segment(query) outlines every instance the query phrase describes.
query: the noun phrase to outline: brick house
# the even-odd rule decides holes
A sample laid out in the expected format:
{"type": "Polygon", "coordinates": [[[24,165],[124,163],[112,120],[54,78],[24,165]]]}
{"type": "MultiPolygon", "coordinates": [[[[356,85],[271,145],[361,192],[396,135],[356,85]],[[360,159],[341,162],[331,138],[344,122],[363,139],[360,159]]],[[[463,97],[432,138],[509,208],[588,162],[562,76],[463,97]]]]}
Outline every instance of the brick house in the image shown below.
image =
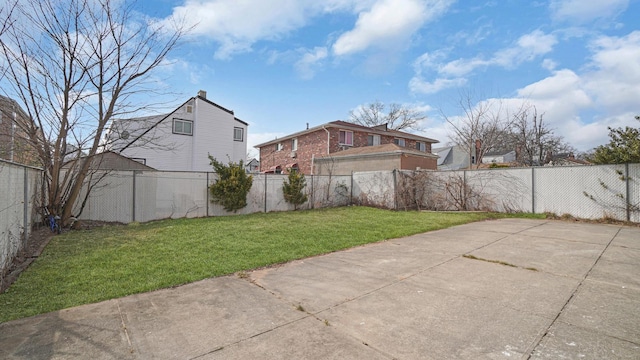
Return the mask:
{"type": "Polygon", "coordinates": [[[31,124],[30,117],[20,106],[16,101],[10,98],[0,95],[0,159],[22,164],[35,166],[39,165],[38,158],[36,153],[25,130],[29,128],[31,124]]]}
{"type": "MultiPolygon", "coordinates": [[[[423,169],[436,169],[437,157],[431,153],[432,144],[439,142],[430,138],[395,130],[388,129],[386,124],[373,127],[368,127],[343,121],[334,121],[311,128],[277,139],[254,146],[260,151],[260,172],[287,173],[289,168],[296,168],[302,173],[309,175],[314,174],[314,162],[316,158],[338,157],[340,152],[355,148],[391,144],[395,144],[402,153],[403,148],[408,152],[425,155],[419,165],[411,163],[414,168],[419,167],[423,169]]],[[[371,167],[365,170],[379,170],[373,161],[371,167]]],[[[369,159],[376,151],[367,153],[369,159]]],[[[385,148],[380,151],[387,153],[389,149],[385,148]]],[[[351,154],[351,162],[356,154],[351,154]]],[[[340,171],[346,172],[349,170],[345,168],[340,171]]]]}

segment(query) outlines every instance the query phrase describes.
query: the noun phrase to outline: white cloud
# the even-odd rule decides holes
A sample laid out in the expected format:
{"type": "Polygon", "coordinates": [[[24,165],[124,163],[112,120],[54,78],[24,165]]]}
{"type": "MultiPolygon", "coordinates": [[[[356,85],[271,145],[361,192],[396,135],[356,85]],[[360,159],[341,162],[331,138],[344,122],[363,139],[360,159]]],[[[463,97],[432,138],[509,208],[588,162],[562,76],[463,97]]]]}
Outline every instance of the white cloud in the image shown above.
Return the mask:
{"type": "Polygon", "coordinates": [[[544,59],[541,65],[544,69],[551,71],[555,70],[557,66],[557,63],[551,59],[544,59]]]}
{"type": "Polygon", "coordinates": [[[533,60],[538,56],[546,54],[552,51],[557,42],[556,36],[550,34],[546,34],[539,30],[536,30],[520,37],[514,46],[500,50],[494,53],[492,57],[486,60],[479,57],[468,59],[459,59],[440,66],[439,71],[441,74],[455,76],[463,76],[474,71],[477,67],[498,66],[506,68],[512,68],[524,62],[533,60]]]}
{"type": "Polygon", "coordinates": [[[518,40],[516,46],[498,51],[489,62],[489,64],[501,66],[507,68],[513,67],[527,61],[531,61],[538,56],[546,54],[552,51],[554,46],[557,44],[557,40],[554,35],[546,34],[539,30],[536,30],[528,34],[521,36],[518,40]]]}
{"type": "Polygon", "coordinates": [[[251,0],[187,0],[183,6],[174,7],[173,16],[179,19],[184,18],[192,25],[194,25],[193,35],[210,38],[220,43],[220,47],[215,54],[216,58],[227,59],[236,53],[250,51],[253,43],[260,40],[273,40],[285,35],[289,32],[305,25],[310,15],[324,9],[318,6],[311,6],[306,2],[290,0],[253,1],[251,0]]]}
{"type": "Polygon", "coordinates": [[[405,41],[427,21],[445,10],[453,0],[330,0],[326,1],[304,0],[275,0],[265,1],[243,0],[186,0],[184,5],[174,7],[172,17],[165,19],[185,19],[188,26],[194,26],[192,33],[195,37],[212,39],[220,45],[214,56],[220,59],[229,59],[235,54],[252,51],[252,46],[259,41],[281,39],[293,31],[304,27],[315,17],[337,12],[358,13],[358,19],[354,29],[342,35],[334,47],[334,52],[338,54],[352,53],[363,49],[373,44],[388,43],[398,40],[405,41]]]}
{"type": "Polygon", "coordinates": [[[526,101],[537,107],[539,113],[544,113],[544,120],[557,134],[562,136],[571,144],[581,150],[586,150],[608,142],[608,127],[639,126],[634,117],[637,113],[640,94],[640,31],[636,31],[621,37],[601,37],[591,42],[590,48],[592,52],[589,61],[580,73],[567,69],[556,70],[549,76],[518,90],[516,98],[503,99],[505,105],[511,108],[516,108],[526,101]]]}
{"type": "Polygon", "coordinates": [[[630,0],[597,0],[593,1],[577,0],[552,0],[550,4],[550,9],[554,18],[560,20],[566,20],[578,23],[584,23],[598,19],[609,19],[614,17],[626,9],[630,0]]]}
{"type": "Polygon", "coordinates": [[[301,78],[307,80],[313,78],[315,75],[317,67],[322,65],[322,61],[328,56],[328,51],[326,47],[315,47],[312,51],[306,50],[301,59],[296,62],[294,66],[297,72],[301,78]]]}
{"type": "Polygon", "coordinates": [[[436,93],[444,89],[463,86],[468,81],[463,78],[455,78],[451,79],[443,78],[437,78],[432,82],[426,81],[420,77],[415,76],[411,79],[409,83],[409,87],[412,93],[416,93],[431,94],[436,93]]]}
{"type": "Polygon", "coordinates": [[[338,56],[356,53],[367,49],[371,47],[382,48],[392,47],[397,48],[398,44],[405,44],[417,30],[421,28],[426,22],[443,13],[451,4],[452,0],[429,0],[425,1],[415,0],[379,0],[367,11],[361,12],[353,29],[341,35],[333,45],[333,53],[338,56]]]}
{"type": "Polygon", "coordinates": [[[444,51],[423,54],[414,63],[414,70],[416,74],[410,81],[409,86],[412,92],[430,94],[448,88],[462,85],[466,83],[465,76],[480,67],[497,66],[508,68],[512,68],[524,62],[531,61],[539,56],[551,52],[557,43],[556,37],[550,34],[546,34],[538,29],[520,37],[513,46],[496,51],[489,59],[484,59],[480,56],[467,59],[458,59],[444,63],[440,62],[447,56],[444,51]],[[423,74],[427,70],[435,70],[439,76],[432,82],[426,81],[423,74]]]}
{"type": "Polygon", "coordinates": [[[638,111],[638,102],[640,98],[640,31],[635,31],[623,37],[610,37],[602,36],[594,41],[591,48],[594,53],[590,66],[593,70],[584,76],[587,83],[586,88],[596,97],[598,102],[607,108],[611,112],[638,111]]]}

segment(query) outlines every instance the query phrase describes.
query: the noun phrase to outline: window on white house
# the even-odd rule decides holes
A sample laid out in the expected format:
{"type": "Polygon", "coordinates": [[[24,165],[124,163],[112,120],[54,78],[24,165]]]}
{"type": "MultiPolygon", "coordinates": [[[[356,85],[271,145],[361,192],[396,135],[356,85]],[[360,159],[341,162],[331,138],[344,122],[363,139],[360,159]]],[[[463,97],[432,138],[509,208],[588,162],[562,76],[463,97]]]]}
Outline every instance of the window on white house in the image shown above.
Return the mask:
{"type": "Polygon", "coordinates": [[[352,131],[348,131],[340,130],[339,133],[339,144],[342,145],[346,145],[353,146],[353,133],[352,131]]]}
{"type": "Polygon", "coordinates": [[[283,145],[282,143],[278,143],[277,145],[276,143],[276,151],[280,151],[283,150],[283,145]]]}
{"type": "Polygon", "coordinates": [[[419,151],[426,152],[426,144],[422,142],[416,142],[416,149],[419,151]]]}
{"type": "Polygon", "coordinates": [[[405,147],[405,139],[395,138],[394,141],[395,144],[402,147],[405,147]]]}
{"type": "Polygon", "coordinates": [[[173,133],[176,134],[189,135],[193,135],[193,122],[188,120],[177,119],[173,119],[173,133]]]}
{"type": "Polygon", "coordinates": [[[293,140],[292,138],[291,148],[292,146],[292,151],[297,151],[298,145],[298,140],[299,139],[295,138],[293,140]]]}
{"type": "Polygon", "coordinates": [[[235,127],[234,128],[234,141],[243,141],[243,128],[235,127]]]}
{"type": "Polygon", "coordinates": [[[192,113],[193,109],[194,108],[190,105],[187,105],[186,108],[186,112],[188,113],[192,113]]]}
{"type": "Polygon", "coordinates": [[[380,145],[381,138],[380,135],[368,135],[367,142],[368,140],[368,146],[373,146],[380,145]]]}

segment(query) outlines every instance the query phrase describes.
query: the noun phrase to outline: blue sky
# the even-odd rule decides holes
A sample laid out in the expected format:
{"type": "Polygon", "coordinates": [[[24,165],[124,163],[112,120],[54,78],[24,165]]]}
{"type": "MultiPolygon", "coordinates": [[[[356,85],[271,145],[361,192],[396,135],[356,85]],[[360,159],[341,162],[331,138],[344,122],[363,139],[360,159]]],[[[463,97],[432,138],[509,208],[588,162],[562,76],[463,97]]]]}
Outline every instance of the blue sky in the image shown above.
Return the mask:
{"type": "Polygon", "coordinates": [[[420,108],[428,114],[423,135],[448,143],[449,130],[441,114],[451,117],[461,114],[457,105],[461,93],[473,93],[475,101],[502,99],[504,105],[518,107],[524,100],[535,105],[548,124],[578,150],[587,150],[608,141],[607,126],[639,126],[633,117],[640,112],[640,0],[550,0],[546,1],[394,0],[148,0],[137,3],[138,11],[161,21],[175,15],[196,26],[183,45],[171,55],[172,65],[163,69],[163,78],[171,88],[184,95],[176,104],[204,89],[209,99],[235,111],[237,117],[249,123],[249,146],[304,129],[307,123],[313,126],[339,119],[348,121],[349,111],[369,102],[399,103],[420,108]]]}

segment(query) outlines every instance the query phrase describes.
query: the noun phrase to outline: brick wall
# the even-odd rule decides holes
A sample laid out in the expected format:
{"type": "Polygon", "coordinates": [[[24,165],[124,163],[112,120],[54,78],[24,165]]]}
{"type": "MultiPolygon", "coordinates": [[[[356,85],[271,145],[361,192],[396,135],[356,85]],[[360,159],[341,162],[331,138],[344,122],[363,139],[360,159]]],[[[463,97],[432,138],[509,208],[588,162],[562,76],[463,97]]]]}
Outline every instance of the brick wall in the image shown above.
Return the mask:
{"type": "MultiPolygon", "coordinates": [[[[281,166],[283,172],[287,170],[283,168],[288,164],[297,163],[299,170],[303,173],[308,175],[312,173],[312,160],[313,156],[321,156],[327,154],[327,148],[330,154],[352,147],[350,146],[341,145],[339,141],[340,129],[335,127],[325,129],[321,129],[298,137],[298,149],[295,153],[295,159],[292,155],[292,139],[287,139],[280,142],[282,145],[282,150],[276,150],[277,143],[261,147],[260,150],[260,172],[267,171],[274,166],[281,166]],[[329,146],[327,147],[327,135],[329,138],[329,146]]],[[[368,137],[369,133],[365,131],[353,131],[353,147],[363,147],[368,146],[368,137]]],[[[396,136],[388,135],[381,135],[381,145],[386,144],[393,143],[396,136]]],[[[405,139],[405,147],[412,150],[416,149],[416,140],[405,139]]],[[[431,143],[425,143],[427,153],[431,153],[431,143]]]]}
{"type": "MultiPolygon", "coordinates": [[[[323,129],[303,135],[298,138],[298,149],[295,153],[295,158],[292,157],[292,139],[289,139],[281,141],[282,146],[282,150],[276,150],[277,143],[265,146],[260,148],[260,171],[266,171],[274,166],[284,166],[287,164],[297,163],[300,171],[305,174],[311,174],[311,164],[313,155],[325,155],[327,152],[327,132],[323,129]]],[[[284,171],[287,169],[281,169],[284,171]]]]}

